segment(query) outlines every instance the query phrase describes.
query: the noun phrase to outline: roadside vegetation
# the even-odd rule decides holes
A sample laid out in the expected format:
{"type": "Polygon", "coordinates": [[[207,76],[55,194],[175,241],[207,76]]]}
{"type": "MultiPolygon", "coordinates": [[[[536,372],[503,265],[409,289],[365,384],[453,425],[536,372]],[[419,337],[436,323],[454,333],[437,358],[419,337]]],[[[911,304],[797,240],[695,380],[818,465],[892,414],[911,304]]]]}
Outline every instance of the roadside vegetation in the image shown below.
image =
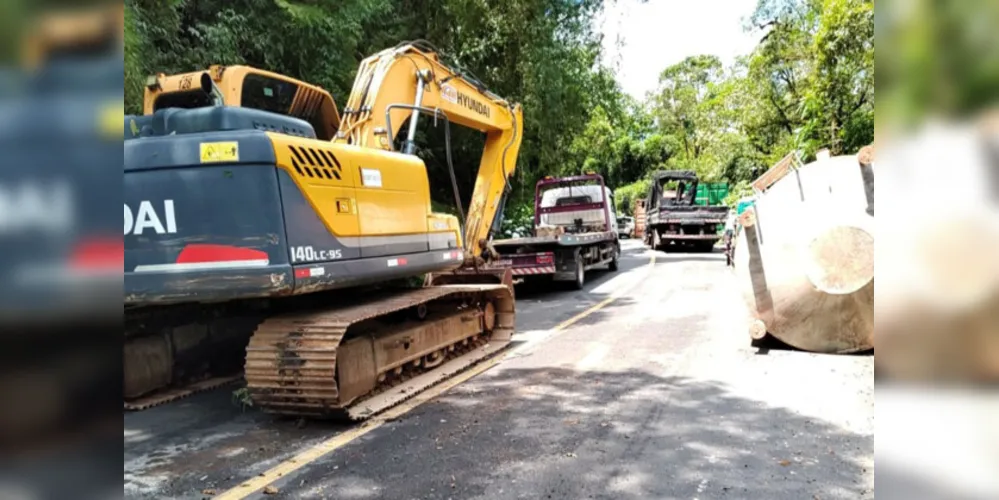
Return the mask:
{"type": "MultiPolygon", "coordinates": [[[[692,56],[662,70],[657,90],[639,98],[623,94],[602,55],[602,36],[594,20],[605,6],[616,0],[318,0],[126,0],[125,100],[127,113],[141,112],[142,85],[147,74],[189,71],[213,64],[247,64],[293,76],[329,89],[339,103],[347,98],[360,59],[405,40],[427,39],[452,61],[478,77],[495,93],[524,104],[525,134],[507,210],[511,231],[530,210],[534,183],[543,176],[598,172],[616,192],[619,211],[630,214],[632,201],[643,194],[649,174],[658,169],[692,169],[708,182],[724,181],[733,186],[730,202],[746,191],[748,182],[793,149],[808,159],[825,146],[835,154],[853,152],[874,140],[874,67],[873,0],[762,0],[744,28],[760,37],[756,49],[728,66],[712,55],[692,56]]],[[[453,204],[445,157],[443,132],[427,120],[420,127],[425,147],[419,153],[429,167],[436,203],[453,204]]],[[[482,146],[480,133],[455,128],[452,133],[456,174],[467,204],[482,146]]]]}

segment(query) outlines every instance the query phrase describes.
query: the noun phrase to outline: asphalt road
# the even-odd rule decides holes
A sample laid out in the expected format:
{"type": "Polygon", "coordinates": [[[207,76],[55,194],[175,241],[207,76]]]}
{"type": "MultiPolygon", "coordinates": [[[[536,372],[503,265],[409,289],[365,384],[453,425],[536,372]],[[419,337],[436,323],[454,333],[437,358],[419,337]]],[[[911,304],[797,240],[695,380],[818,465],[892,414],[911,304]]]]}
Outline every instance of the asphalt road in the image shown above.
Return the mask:
{"type": "MultiPolygon", "coordinates": [[[[584,292],[555,287],[517,290],[517,347],[496,366],[411,411],[298,467],[247,498],[344,499],[539,499],[628,498],[837,499],[874,498],[874,422],[873,359],[869,356],[827,356],[776,349],[759,351],[749,347],[743,311],[722,254],[655,254],[627,240],[619,272],[591,271],[584,292]],[[600,303],[604,306],[558,331],[553,328],[600,303]]],[[[230,387],[124,417],[124,492],[126,498],[205,498],[237,486],[352,427],[272,418],[233,405],[230,387]]]]}

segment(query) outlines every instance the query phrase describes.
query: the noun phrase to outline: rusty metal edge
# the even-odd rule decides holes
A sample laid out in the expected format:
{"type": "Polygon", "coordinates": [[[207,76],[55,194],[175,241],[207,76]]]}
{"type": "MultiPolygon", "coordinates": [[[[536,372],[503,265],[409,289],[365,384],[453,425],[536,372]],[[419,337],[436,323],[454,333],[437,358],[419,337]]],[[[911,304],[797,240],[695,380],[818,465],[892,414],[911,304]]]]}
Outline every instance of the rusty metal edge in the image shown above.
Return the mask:
{"type": "Polygon", "coordinates": [[[237,382],[243,378],[242,374],[226,376],[215,377],[186,386],[161,392],[124,402],[123,409],[127,411],[139,411],[164,404],[193,395],[194,394],[222,387],[237,382]]]}

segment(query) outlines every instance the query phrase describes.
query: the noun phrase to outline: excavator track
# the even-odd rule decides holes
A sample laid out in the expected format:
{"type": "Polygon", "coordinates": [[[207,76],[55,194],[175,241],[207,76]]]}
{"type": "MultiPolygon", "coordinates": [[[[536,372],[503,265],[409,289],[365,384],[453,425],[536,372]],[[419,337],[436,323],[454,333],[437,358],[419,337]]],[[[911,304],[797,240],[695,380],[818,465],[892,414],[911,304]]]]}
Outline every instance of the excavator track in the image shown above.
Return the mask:
{"type": "Polygon", "coordinates": [[[515,314],[512,290],[504,284],[444,285],[392,293],[329,309],[290,313],[268,319],[257,328],[246,349],[245,374],[249,395],[254,406],[268,413],[315,418],[362,420],[399,403],[506,347],[513,333],[515,314]]]}

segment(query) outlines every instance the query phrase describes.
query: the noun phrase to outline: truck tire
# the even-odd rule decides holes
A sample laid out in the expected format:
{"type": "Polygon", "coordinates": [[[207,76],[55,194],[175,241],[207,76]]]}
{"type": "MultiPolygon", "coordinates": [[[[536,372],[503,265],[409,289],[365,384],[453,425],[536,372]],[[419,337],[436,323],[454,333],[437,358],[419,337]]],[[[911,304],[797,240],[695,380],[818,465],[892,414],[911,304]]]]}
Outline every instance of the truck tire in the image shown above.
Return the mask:
{"type": "Polygon", "coordinates": [[[612,251],[612,259],[608,265],[609,271],[614,272],[618,271],[619,267],[619,260],[620,250],[619,246],[615,245],[612,251]]]}
{"type": "Polygon", "coordinates": [[[585,283],[585,269],[584,260],[581,254],[577,252],[575,256],[575,278],[573,282],[574,289],[579,290],[583,290],[585,283]]]}

